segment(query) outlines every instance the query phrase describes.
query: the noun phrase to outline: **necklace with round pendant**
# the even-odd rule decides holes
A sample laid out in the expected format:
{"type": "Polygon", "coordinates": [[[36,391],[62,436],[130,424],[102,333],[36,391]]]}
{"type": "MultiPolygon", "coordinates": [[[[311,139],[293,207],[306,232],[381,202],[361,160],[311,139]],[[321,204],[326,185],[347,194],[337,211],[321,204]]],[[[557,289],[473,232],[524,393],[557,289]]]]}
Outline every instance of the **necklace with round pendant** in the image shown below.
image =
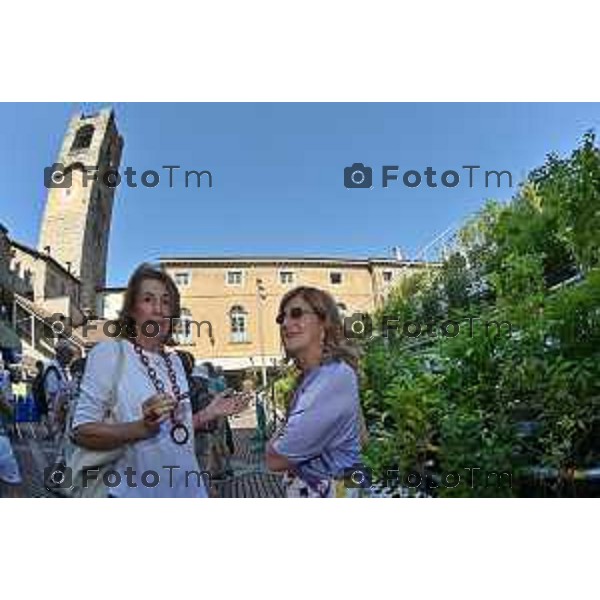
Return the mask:
{"type": "MultiPolygon", "coordinates": [[[[165,362],[173,393],[177,401],[177,405],[171,414],[171,420],[173,424],[170,431],[170,436],[173,442],[178,445],[184,445],[188,442],[190,435],[188,427],[183,422],[180,418],[176,416],[182,399],[186,397],[181,391],[177,382],[177,378],[169,355],[161,348],[160,354],[165,362]]],[[[150,364],[150,360],[139,344],[134,344],[134,348],[146,370],[158,393],[165,394],[165,388],[164,383],[160,380],[156,371],[150,364]]]]}
{"type": "Polygon", "coordinates": [[[189,431],[187,427],[182,423],[178,422],[171,427],[170,435],[175,444],[181,445],[185,445],[189,438],[189,431]]]}

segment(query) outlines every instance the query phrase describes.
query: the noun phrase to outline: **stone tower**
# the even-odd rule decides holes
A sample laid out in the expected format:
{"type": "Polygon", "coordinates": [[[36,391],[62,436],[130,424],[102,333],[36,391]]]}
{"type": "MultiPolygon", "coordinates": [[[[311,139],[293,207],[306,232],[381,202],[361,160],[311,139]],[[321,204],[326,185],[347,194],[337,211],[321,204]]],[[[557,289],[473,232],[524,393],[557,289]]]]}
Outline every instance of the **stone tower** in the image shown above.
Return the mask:
{"type": "Polygon", "coordinates": [[[90,115],[76,115],[70,120],[53,173],[47,168],[45,174],[45,184],[49,189],[40,234],[38,248],[40,252],[48,253],[81,281],[80,308],[94,313],[96,290],[105,286],[108,245],[116,180],[113,174],[118,171],[123,147],[123,140],[117,129],[112,109],[103,109],[98,113],[90,115]]]}

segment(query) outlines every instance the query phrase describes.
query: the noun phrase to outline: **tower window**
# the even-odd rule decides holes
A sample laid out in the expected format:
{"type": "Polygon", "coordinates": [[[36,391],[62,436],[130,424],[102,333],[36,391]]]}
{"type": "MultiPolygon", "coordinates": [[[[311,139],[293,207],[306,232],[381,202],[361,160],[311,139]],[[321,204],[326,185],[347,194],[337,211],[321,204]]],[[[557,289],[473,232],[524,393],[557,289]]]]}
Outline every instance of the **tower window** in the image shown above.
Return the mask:
{"type": "Polygon", "coordinates": [[[89,124],[83,126],[77,131],[71,150],[72,151],[89,148],[91,144],[94,132],[95,129],[93,125],[89,124]]]}
{"type": "Polygon", "coordinates": [[[391,282],[393,278],[393,274],[392,271],[383,271],[383,280],[385,283],[389,283],[391,282]]]}

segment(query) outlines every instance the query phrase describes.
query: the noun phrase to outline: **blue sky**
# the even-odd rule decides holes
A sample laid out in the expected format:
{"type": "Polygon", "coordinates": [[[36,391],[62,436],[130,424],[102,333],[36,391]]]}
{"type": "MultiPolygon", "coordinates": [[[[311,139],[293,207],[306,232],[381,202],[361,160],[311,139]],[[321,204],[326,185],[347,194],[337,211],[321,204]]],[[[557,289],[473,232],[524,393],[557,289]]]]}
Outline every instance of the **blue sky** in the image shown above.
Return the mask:
{"type": "Polygon", "coordinates": [[[35,247],[46,193],[43,183],[43,168],[56,160],[68,119],[75,113],[113,105],[125,144],[121,165],[137,170],[138,188],[119,187],[116,195],[109,251],[108,285],[123,285],[137,263],[167,255],[268,255],[387,256],[392,246],[399,245],[409,257],[447,227],[462,220],[482,206],[487,198],[509,199],[515,191],[507,186],[485,188],[483,175],[477,174],[472,189],[462,165],[479,164],[482,170],[511,170],[515,185],[529,169],[541,164],[549,151],[570,152],[586,129],[600,130],[600,104],[170,104],[104,103],[87,104],[0,104],[1,141],[0,218],[15,239],[35,247]],[[422,172],[430,165],[437,173],[438,188],[428,188],[425,178],[418,188],[405,188],[400,181],[381,187],[381,165],[400,165],[400,175],[411,168],[422,172]],[[213,189],[186,188],[178,174],[173,188],[168,187],[168,174],[161,167],[168,164],[181,164],[182,170],[210,170],[213,175],[213,189]],[[359,161],[373,168],[373,189],[346,189],[343,184],[343,168],[359,161]],[[157,188],[145,188],[138,182],[142,170],[156,169],[163,178],[157,188]],[[459,171],[461,184],[448,189],[438,181],[442,172],[449,169],[459,171]]]}

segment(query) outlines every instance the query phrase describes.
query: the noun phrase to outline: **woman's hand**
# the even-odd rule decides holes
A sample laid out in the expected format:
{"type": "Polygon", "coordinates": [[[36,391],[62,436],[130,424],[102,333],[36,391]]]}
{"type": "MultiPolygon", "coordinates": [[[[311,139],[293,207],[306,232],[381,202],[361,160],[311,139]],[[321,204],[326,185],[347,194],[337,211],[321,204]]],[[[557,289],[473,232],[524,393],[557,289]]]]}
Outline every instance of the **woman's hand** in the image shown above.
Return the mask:
{"type": "Polygon", "coordinates": [[[207,407],[207,414],[213,419],[221,417],[225,417],[240,413],[247,408],[251,398],[251,394],[235,393],[223,393],[217,395],[207,407]]]}
{"type": "Polygon", "coordinates": [[[143,418],[141,422],[145,431],[149,437],[156,434],[160,429],[160,424],[170,418],[171,413],[175,409],[176,403],[173,397],[167,394],[157,394],[144,401],[142,407],[143,418]]]}
{"type": "Polygon", "coordinates": [[[193,417],[194,429],[200,430],[208,424],[216,419],[233,415],[241,412],[246,409],[252,397],[252,394],[242,393],[229,393],[225,392],[216,396],[207,407],[197,412],[193,417]]]}

